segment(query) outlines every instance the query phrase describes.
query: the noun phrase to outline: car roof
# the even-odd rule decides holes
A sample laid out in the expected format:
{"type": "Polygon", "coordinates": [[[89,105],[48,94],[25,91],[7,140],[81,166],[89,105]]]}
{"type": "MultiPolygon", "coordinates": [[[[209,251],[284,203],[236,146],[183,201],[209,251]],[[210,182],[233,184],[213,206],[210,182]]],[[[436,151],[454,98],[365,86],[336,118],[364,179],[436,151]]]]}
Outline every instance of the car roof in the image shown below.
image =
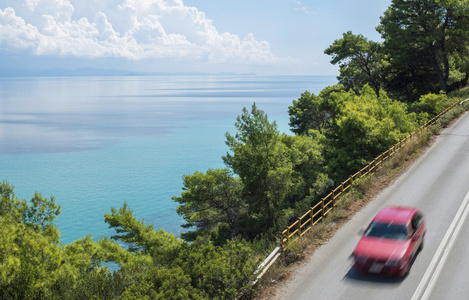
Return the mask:
{"type": "Polygon", "coordinates": [[[418,212],[418,209],[413,207],[397,206],[387,206],[378,213],[373,220],[373,222],[380,222],[402,224],[407,224],[412,218],[415,213],[418,212]]]}

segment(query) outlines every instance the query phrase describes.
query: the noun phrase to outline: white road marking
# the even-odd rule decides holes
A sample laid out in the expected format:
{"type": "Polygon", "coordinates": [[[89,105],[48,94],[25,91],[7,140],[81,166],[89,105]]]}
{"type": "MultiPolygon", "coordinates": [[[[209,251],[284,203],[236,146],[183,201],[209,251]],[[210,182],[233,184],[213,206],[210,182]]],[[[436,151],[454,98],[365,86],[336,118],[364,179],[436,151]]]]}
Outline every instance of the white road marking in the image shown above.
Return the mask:
{"type": "Polygon", "coordinates": [[[443,239],[431,262],[411,299],[414,300],[424,300],[428,299],[436,282],[445,262],[454,243],[469,212],[469,190],[457,213],[443,239]]]}

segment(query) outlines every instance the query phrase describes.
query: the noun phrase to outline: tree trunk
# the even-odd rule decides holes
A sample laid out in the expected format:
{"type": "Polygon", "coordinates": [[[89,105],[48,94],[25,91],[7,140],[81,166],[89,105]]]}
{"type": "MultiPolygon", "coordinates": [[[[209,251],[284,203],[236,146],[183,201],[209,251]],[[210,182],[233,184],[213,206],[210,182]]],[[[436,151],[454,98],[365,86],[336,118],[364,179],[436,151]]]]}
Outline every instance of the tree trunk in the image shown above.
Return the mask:
{"type": "MultiPolygon", "coordinates": [[[[440,87],[442,91],[447,92],[447,80],[448,76],[444,76],[442,71],[438,63],[438,57],[434,46],[433,43],[429,45],[431,46],[430,47],[432,64],[434,69],[437,74],[440,83],[440,87]]],[[[445,73],[449,74],[449,70],[450,69],[446,68],[445,73]]],[[[447,64],[447,59],[446,57],[446,62],[444,63],[445,67],[448,63],[447,64]]]]}

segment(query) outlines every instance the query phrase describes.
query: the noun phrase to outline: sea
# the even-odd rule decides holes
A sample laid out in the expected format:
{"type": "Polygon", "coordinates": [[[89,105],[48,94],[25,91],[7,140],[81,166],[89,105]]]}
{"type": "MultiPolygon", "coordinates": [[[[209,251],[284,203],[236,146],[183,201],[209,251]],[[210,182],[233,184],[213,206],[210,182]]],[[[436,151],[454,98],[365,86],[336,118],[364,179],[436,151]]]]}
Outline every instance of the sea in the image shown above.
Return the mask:
{"type": "Polygon", "coordinates": [[[199,171],[205,173],[208,169],[225,168],[222,158],[229,150],[225,143],[225,133],[236,134],[234,123],[245,107],[250,110],[253,104],[266,113],[270,122],[276,122],[279,131],[290,134],[288,107],[306,91],[317,94],[324,88],[338,83],[335,76],[185,75],[184,75],[166,75],[160,76],[36,77],[0,77],[0,179],[14,185],[17,198],[30,200],[36,191],[46,198],[54,197],[62,211],[55,221],[61,233],[61,242],[67,244],[91,234],[94,240],[116,234],[104,221],[104,215],[126,203],[137,219],[178,236],[182,231],[183,218],[177,214],[176,209],[179,204],[172,200],[172,196],[180,196],[183,188],[183,176],[199,171]]]}

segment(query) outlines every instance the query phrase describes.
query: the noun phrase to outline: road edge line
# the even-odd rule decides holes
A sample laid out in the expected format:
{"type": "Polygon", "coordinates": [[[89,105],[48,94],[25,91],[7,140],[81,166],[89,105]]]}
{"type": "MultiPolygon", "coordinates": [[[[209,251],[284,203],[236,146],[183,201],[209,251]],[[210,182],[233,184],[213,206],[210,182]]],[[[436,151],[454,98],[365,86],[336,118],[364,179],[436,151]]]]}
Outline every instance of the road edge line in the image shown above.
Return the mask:
{"type": "Polygon", "coordinates": [[[462,224],[466,218],[469,212],[469,191],[468,191],[458,211],[435,254],[423,277],[413,295],[411,299],[414,300],[424,300],[428,298],[436,282],[436,280],[449,253],[450,249],[451,249],[462,226],[462,224]]]}

